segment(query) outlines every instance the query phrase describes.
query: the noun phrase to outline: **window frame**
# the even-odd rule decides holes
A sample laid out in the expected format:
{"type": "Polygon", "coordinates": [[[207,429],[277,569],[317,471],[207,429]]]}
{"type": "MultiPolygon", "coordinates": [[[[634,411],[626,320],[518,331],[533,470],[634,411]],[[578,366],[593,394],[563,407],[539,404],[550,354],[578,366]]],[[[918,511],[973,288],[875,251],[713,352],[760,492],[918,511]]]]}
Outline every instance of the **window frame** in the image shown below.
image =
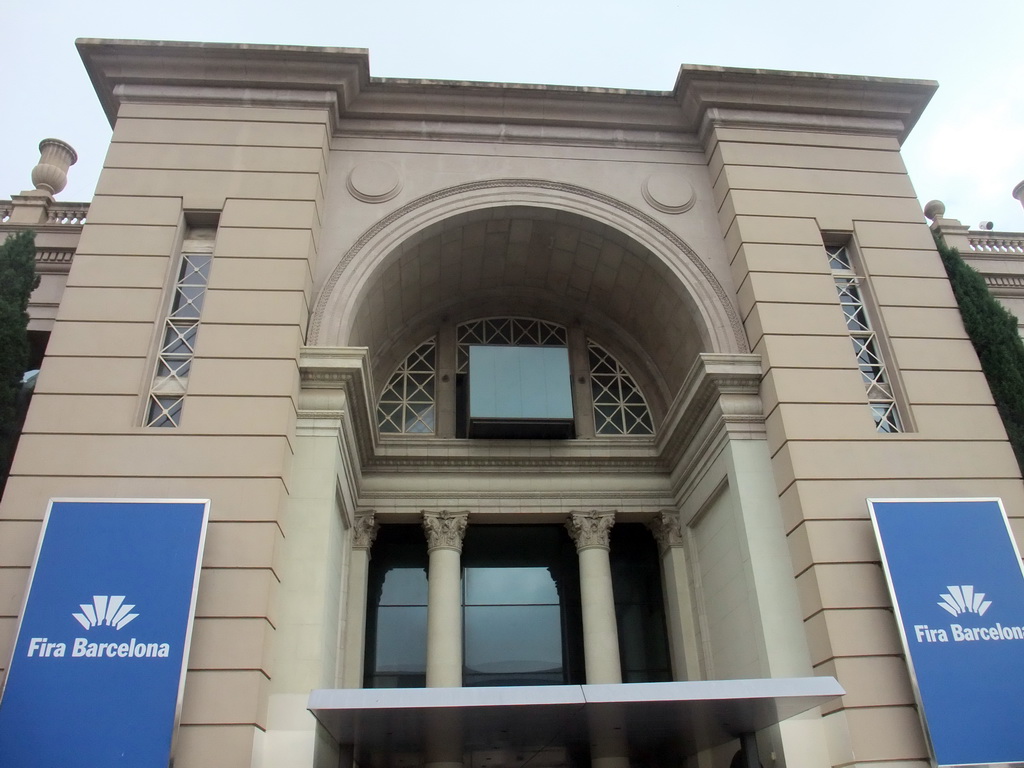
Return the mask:
{"type": "Polygon", "coordinates": [[[473,345],[528,346],[558,346],[568,349],[573,407],[574,439],[650,440],[657,435],[657,422],[651,401],[640,380],[620,358],[577,326],[569,326],[543,319],[516,315],[502,315],[446,322],[435,334],[415,344],[409,352],[395,363],[375,400],[376,425],[380,436],[385,439],[441,438],[470,439],[468,424],[468,348],[473,345]],[[433,430],[422,429],[412,430],[401,429],[395,418],[402,405],[399,397],[383,400],[390,391],[393,395],[412,358],[425,344],[434,344],[433,395],[433,430]],[[639,398],[640,403],[616,403],[623,428],[615,430],[601,428],[608,420],[598,409],[607,409],[611,404],[596,400],[595,368],[592,350],[610,360],[616,370],[616,384],[624,382],[629,396],[639,398]],[[625,412],[638,407],[643,409],[643,416],[637,418],[625,412]],[[387,415],[382,410],[382,403],[390,407],[387,415]],[[390,422],[385,429],[383,420],[390,422]]]}
{"type": "Polygon", "coordinates": [[[845,327],[852,343],[854,356],[861,378],[877,434],[900,434],[910,431],[909,411],[898,380],[891,350],[881,324],[881,313],[874,301],[867,275],[851,236],[823,233],[823,245],[829,270],[843,314],[845,327]]]}

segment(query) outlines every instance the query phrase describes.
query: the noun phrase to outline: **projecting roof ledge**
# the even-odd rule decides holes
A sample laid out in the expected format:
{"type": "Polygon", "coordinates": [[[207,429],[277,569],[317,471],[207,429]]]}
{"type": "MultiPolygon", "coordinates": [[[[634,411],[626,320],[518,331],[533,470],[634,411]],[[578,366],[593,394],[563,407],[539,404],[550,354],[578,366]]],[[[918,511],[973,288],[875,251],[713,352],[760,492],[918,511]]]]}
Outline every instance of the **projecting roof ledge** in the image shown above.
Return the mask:
{"type": "Polygon", "coordinates": [[[366,49],[134,40],[113,40],[80,38],[76,45],[110,124],[114,125],[121,103],[128,101],[167,103],[206,103],[282,106],[308,106],[329,104],[336,118],[369,82],[369,57],[366,49]]]}
{"type": "Polygon", "coordinates": [[[697,133],[718,125],[801,128],[895,136],[902,144],[939,86],[936,81],[771,70],[682,65],[673,91],[682,108],[686,126],[697,133]]]}

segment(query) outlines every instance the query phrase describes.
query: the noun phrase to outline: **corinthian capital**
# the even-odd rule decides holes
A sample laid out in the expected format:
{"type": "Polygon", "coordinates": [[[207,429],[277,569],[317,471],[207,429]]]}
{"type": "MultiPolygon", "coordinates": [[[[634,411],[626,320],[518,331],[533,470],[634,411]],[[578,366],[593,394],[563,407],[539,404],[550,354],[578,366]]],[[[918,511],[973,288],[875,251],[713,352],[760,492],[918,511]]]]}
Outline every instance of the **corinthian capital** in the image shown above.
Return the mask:
{"type": "Polygon", "coordinates": [[[566,527],[576,545],[577,551],[589,548],[598,548],[609,549],[609,533],[615,522],[614,512],[600,512],[593,510],[589,512],[572,512],[566,522],[566,527]]]}
{"type": "Polygon", "coordinates": [[[468,522],[468,512],[454,513],[445,510],[438,512],[423,511],[423,526],[428,544],[428,552],[438,549],[452,549],[461,552],[463,539],[468,522]]]}
{"type": "Polygon", "coordinates": [[[375,519],[375,513],[371,511],[366,513],[358,514],[354,518],[352,547],[356,549],[370,549],[376,537],[379,527],[379,525],[375,519]]]}
{"type": "Polygon", "coordinates": [[[684,542],[680,521],[679,514],[671,511],[661,511],[647,524],[655,538],[662,556],[671,547],[683,546],[684,542]]]}

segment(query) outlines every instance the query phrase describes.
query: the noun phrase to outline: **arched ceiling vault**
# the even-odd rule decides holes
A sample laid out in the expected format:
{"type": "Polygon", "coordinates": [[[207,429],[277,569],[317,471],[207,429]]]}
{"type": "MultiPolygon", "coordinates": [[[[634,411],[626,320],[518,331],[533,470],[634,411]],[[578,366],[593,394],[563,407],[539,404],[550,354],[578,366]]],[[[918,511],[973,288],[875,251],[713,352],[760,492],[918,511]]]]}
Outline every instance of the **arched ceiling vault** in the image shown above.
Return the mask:
{"type": "Polygon", "coordinates": [[[529,316],[579,327],[626,363],[663,408],[671,401],[699,352],[714,350],[689,292],[668,266],[640,242],[607,225],[575,213],[531,206],[508,206],[479,209],[454,215],[420,230],[393,248],[369,275],[348,307],[351,315],[346,338],[319,341],[344,346],[369,347],[376,382],[385,381],[393,368],[417,343],[436,333],[440,325],[491,316],[529,316]]]}

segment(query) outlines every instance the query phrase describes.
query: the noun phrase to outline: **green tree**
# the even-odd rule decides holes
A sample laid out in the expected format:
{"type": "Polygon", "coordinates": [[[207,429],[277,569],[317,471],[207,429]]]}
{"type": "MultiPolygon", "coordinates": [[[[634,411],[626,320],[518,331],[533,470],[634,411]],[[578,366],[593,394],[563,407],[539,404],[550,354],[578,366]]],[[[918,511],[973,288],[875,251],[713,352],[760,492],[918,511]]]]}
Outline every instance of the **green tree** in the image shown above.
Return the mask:
{"type": "Polygon", "coordinates": [[[18,405],[23,376],[29,361],[30,349],[28,338],[28,303],[31,292],[40,283],[35,271],[35,233],[29,229],[10,236],[0,246],[0,466],[5,480],[21,425],[18,405]]]}
{"type": "Polygon", "coordinates": [[[940,235],[935,234],[936,244],[957,300],[966,330],[978,355],[981,365],[1015,454],[1019,466],[1024,472],[1024,346],[1018,330],[1017,318],[1007,310],[991,295],[981,275],[963,261],[957,250],[948,246],[940,235]]]}

